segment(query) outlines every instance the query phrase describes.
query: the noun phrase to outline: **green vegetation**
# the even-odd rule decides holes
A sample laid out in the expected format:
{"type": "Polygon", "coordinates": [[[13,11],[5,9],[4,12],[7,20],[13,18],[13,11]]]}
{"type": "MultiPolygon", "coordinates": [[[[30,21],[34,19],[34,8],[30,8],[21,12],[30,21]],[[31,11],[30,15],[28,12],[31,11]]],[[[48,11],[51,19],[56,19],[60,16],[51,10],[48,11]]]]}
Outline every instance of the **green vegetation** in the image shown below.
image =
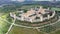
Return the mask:
{"type": "Polygon", "coordinates": [[[60,34],[60,30],[57,31],[50,34],[60,34]]]}
{"type": "Polygon", "coordinates": [[[40,29],[42,30],[40,31],[44,32],[49,33],[56,30],[55,26],[52,26],[50,25],[45,27],[40,29]]]}
{"type": "Polygon", "coordinates": [[[52,7],[51,10],[60,11],[60,8],[56,8],[52,7]]]}
{"type": "MultiPolygon", "coordinates": [[[[3,20],[0,19],[0,34],[5,34],[7,31],[9,27],[11,24],[8,23],[8,22],[11,22],[12,23],[13,22],[13,18],[11,18],[9,15],[10,12],[13,12],[16,13],[17,10],[22,9],[25,10],[25,12],[31,8],[33,8],[33,7],[39,7],[43,5],[39,5],[37,4],[37,5],[19,5],[19,4],[16,4],[16,6],[14,5],[12,6],[12,5],[5,5],[6,6],[0,7],[0,16],[3,20]],[[5,18],[8,22],[4,21],[5,18]]],[[[13,28],[11,29],[11,31],[9,32],[9,34],[43,34],[42,32],[39,32],[36,30],[35,29],[27,29],[27,28],[17,27],[17,26],[13,26],[13,28]]],[[[54,27],[48,26],[41,29],[43,32],[51,32],[51,31],[54,31],[55,29],[54,27]]],[[[52,8],[50,6],[51,10],[57,10],[57,11],[60,11],[60,8],[52,8]]],[[[23,23],[19,21],[16,21],[16,24],[23,24],[24,22],[23,23]]],[[[56,32],[55,32],[53,34],[60,34],[60,30],[56,32]]],[[[48,6],[44,6],[44,8],[47,8],[48,6]]],[[[60,27],[60,25],[58,27],[60,27]]],[[[57,26],[56,26],[57,27],[57,26]]],[[[44,34],[45,34],[45,33],[44,34]]]]}
{"type": "Polygon", "coordinates": [[[9,34],[44,34],[41,32],[36,31],[38,30],[32,29],[22,28],[22,27],[13,26],[13,27],[10,32],[9,34]]]}
{"type": "MultiPolygon", "coordinates": [[[[2,15],[0,19],[0,34],[5,34],[7,31],[10,25],[9,23],[4,20],[4,19],[8,19],[7,18],[7,14],[3,15],[2,15]]],[[[8,21],[9,20],[7,20],[7,21],[8,21]]]]}

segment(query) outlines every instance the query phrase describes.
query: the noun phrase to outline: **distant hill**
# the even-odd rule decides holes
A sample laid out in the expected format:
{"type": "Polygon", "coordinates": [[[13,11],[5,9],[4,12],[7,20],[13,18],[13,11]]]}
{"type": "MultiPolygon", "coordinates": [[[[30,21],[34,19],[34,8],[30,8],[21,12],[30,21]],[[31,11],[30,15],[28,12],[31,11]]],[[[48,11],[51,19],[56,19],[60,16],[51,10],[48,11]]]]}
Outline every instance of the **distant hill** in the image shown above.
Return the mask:
{"type": "Polygon", "coordinates": [[[44,5],[55,6],[60,5],[60,1],[55,2],[53,3],[54,2],[44,1],[26,1],[21,4],[39,4],[44,5]]]}
{"type": "Polygon", "coordinates": [[[35,4],[46,5],[51,6],[55,6],[59,5],[60,7],[60,1],[55,2],[53,3],[54,2],[44,1],[27,1],[23,2],[11,1],[0,1],[0,5],[7,4],[16,4],[14,5],[18,4],[22,5],[27,4],[35,4]]]}

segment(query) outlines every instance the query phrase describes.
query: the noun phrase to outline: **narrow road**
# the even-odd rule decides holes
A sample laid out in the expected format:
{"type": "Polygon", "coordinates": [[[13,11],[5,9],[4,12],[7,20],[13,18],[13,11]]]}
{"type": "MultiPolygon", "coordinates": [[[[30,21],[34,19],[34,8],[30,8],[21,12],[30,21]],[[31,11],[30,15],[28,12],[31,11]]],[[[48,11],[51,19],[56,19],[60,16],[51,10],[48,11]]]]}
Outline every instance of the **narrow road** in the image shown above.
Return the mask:
{"type": "MultiPolygon", "coordinates": [[[[55,24],[59,22],[60,20],[60,19],[54,23],[48,24],[44,26],[36,27],[31,27],[20,25],[14,23],[13,25],[21,27],[30,28],[41,28],[46,26],[55,24]]],[[[0,20],[1,19],[7,22],[11,24],[11,23],[4,19],[2,19],[0,16],[0,20]]],[[[59,17],[60,17],[60,16],[59,15],[59,17]]]]}
{"type": "Polygon", "coordinates": [[[16,20],[14,17],[14,20],[12,24],[10,26],[7,32],[5,33],[8,34],[9,33],[13,26],[16,20]]]}
{"type": "Polygon", "coordinates": [[[28,28],[41,28],[46,26],[55,24],[59,22],[60,20],[60,19],[54,23],[48,24],[44,26],[36,27],[30,27],[21,25],[15,24],[14,25],[16,26],[28,28]]]}

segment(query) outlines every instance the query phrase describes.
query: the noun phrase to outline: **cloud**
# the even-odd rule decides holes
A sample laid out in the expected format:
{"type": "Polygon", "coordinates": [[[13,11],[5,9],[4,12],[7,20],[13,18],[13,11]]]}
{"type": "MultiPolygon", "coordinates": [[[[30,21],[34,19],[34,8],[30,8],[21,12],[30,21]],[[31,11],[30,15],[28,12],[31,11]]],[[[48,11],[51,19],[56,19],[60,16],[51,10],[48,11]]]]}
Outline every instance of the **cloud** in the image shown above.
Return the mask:
{"type": "Polygon", "coordinates": [[[17,1],[15,0],[10,0],[13,1],[17,1]]]}
{"type": "MultiPolygon", "coordinates": [[[[17,1],[21,2],[28,1],[54,1],[52,0],[11,0],[13,1],[17,1]]],[[[59,1],[60,1],[60,0],[56,0],[59,1]]]]}
{"type": "Polygon", "coordinates": [[[24,2],[26,0],[12,0],[10,1],[15,1],[24,2]]]}
{"type": "Polygon", "coordinates": [[[24,0],[18,0],[16,1],[22,2],[26,1],[24,0]]]}
{"type": "Polygon", "coordinates": [[[32,0],[35,1],[52,1],[50,0],[32,0]]]}

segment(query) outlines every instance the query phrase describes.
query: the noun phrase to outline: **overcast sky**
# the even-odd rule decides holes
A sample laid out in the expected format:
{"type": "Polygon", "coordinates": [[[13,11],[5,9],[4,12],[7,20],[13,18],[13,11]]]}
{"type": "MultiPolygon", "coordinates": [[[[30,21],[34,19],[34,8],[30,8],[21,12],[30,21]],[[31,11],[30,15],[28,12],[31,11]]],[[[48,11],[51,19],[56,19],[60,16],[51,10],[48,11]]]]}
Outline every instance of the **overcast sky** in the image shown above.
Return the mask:
{"type": "MultiPolygon", "coordinates": [[[[10,0],[13,1],[17,1],[21,2],[26,1],[53,1],[51,0],[10,0]]],[[[56,0],[59,1],[60,1],[60,0],[56,0]]]]}

